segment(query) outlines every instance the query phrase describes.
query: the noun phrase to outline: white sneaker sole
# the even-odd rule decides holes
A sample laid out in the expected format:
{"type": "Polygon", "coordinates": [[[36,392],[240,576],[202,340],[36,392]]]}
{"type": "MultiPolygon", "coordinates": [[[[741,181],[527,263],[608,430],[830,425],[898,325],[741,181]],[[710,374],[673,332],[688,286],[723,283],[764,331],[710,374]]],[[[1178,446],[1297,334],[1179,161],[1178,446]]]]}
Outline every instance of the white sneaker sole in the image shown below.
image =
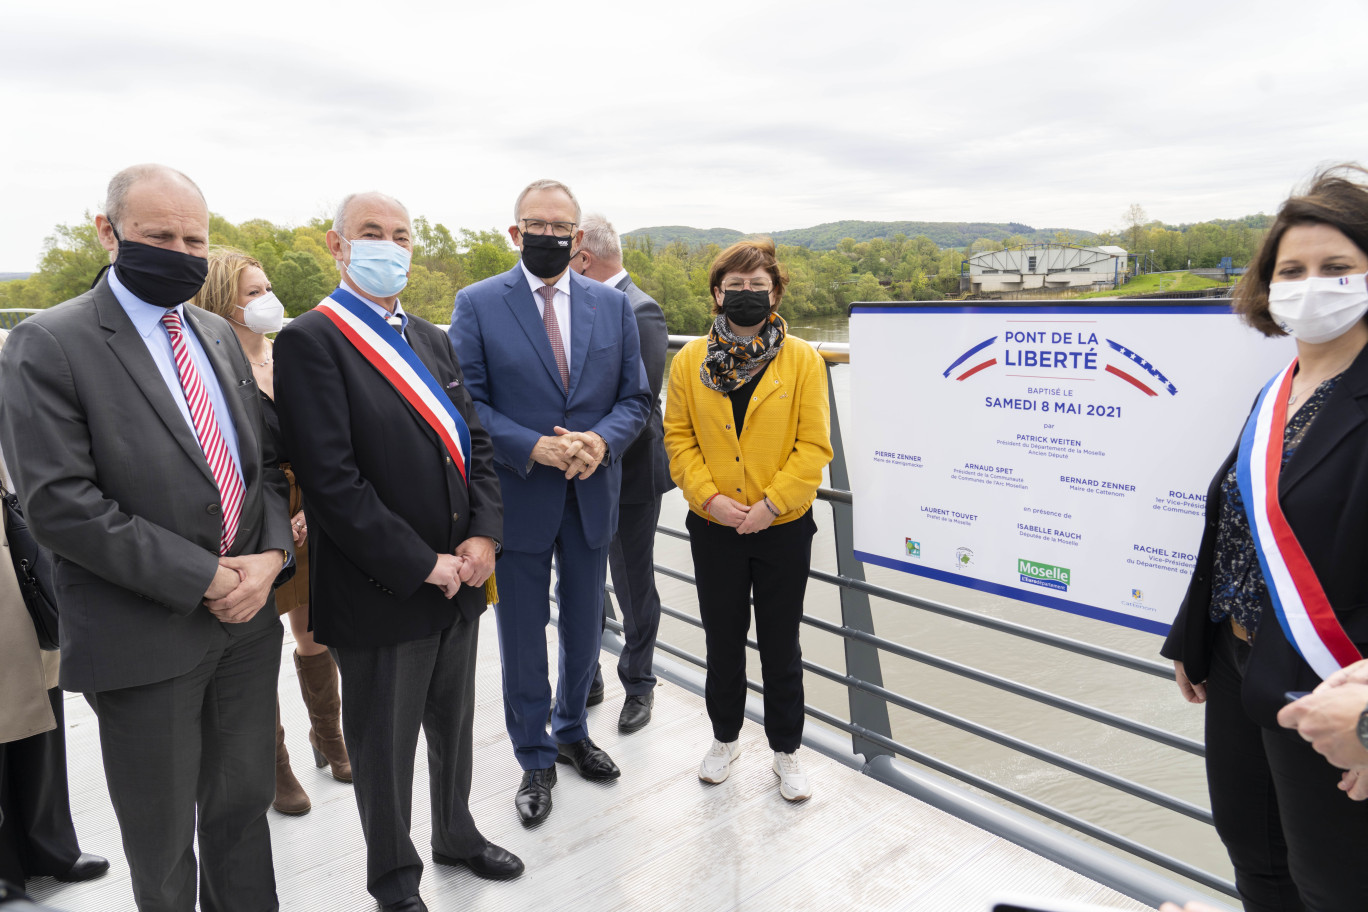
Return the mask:
{"type": "Polygon", "coordinates": [[[776,762],[772,767],[773,772],[779,779],[779,790],[782,797],[787,801],[796,803],[808,800],[811,796],[811,789],[804,793],[794,793],[788,790],[776,762]]]}
{"type": "Polygon", "coordinates": [[[737,750],[731,754],[727,766],[717,774],[708,774],[700,767],[698,777],[700,781],[711,784],[722,784],[729,776],[731,763],[735,761],[740,753],[739,743],[737,750]]]}

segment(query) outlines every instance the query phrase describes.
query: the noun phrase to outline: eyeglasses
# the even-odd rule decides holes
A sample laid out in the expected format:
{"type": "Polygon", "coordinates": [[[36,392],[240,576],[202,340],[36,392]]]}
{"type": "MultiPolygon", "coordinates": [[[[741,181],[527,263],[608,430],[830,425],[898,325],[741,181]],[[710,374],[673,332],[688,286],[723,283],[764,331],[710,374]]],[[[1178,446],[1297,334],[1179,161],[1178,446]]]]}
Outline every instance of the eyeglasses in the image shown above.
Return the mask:
{"type": "Polygon", "coordinates": [[[549,233],[556,237],[565,238],[571,237],[577,225],[573,222],[555,221],[550,222],[538,219],[521,219],[522,229],[525,233],[533,235],[544,235],[549,233]]]}
{"type": "Polygon", "coordinates": [[[722,288],[724,292],[729,291],[739,291],[748,289],[753,291],[769,293],[772,289],[772,286],[769,280],[754,280],[748,279],[744,280],[730,279],[723,283],[722,288]]]}

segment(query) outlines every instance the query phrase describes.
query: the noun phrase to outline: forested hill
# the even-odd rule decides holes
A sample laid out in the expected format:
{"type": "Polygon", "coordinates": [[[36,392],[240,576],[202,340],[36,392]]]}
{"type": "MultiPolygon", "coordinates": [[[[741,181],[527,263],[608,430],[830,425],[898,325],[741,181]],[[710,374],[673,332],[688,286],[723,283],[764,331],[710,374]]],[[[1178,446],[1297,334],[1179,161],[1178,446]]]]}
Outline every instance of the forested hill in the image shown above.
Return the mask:
{"type": "MultiPolygon", "coordinates": [[[[1073,243],[1090,243],[1096,240],[1095,233],[1074,229],[1035,229],[1019,223],[990,223],[844,220],[802,229],[794,229],[767,233],[777,244],[803,247],[814,250],[835,250],[842,239],[851,238],[857,242],[902,235],[909,238],[923,236],[942,248],[963,248],[980,239],[1002,241],[1014,237],[1041,243],[1060,240],[1063,234],[1073,243]]],[[[649,240],[653,245],[664,246],[679,240],[690,246],[713,244],[724,247],[747,236],[744,232],[726,228],[698,229],[686,226],[657,226],[628,231],[623,237],[649,240]]]]}

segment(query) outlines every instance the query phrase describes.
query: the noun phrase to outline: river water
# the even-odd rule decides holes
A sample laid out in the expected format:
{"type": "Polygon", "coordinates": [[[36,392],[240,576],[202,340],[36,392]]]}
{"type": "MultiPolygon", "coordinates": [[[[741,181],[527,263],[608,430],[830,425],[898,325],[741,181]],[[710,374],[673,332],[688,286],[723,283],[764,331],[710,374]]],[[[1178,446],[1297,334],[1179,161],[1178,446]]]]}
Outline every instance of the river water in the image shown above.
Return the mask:
{"type": "MultiPolygon", "coordinates": [[[[880,636],[1197,740],[1202,741],[1202,709],[1183,702],[1174,683],[919,610],[871,597],[875,630],[880,636]]],[[[1204,768],[1200,758],[938,670],[885,654],[881,664],[886,688],[1203,807],[1208,807],[1204,768]]],[[[909,746],[1229,879],[1232,870],[1213,828],[910,711],[889,707],[894,738],[909,746]]],[[[875,584],[1158,661],[1159,636],[865,564],[866,578],[875,584]]],[[[842,639],[805,626],[802,630],[804,658],[830,668],[845,668],[842,639]]],[[[848,318],[835,314],[791,323],[791,334],[812,341],[848,342],[848,318]]],[[[849,717],[846,689],[810,673],[805,678],[808,703],[842,717],[849,717]]],[[[814,507],[819,530],[814,545],[814,567],[836,573],[831,506],[820,501],[814,507]]],[[[811,581],[805,607],[810,615],[840,623],[839,595],[835,586],[811,581]]],[[[840,422],[847,442],[851,434],[849,365],[837,365],[830,371],[840,422]]],[[[692,586],[657,575],[663,603],[696,615],[696,594],[692,586]]],[[[666,617],[659,637],[703,656],[702,631],[666,617]]],[[[691,569],[688,543],[660,534],[656,544],[656,562],[676,568],[691,569]]],[[[683,531],[687,509],[677,489],[665,496],[660,523],[683,531]]],[[[758,659],[751,654],[750,677],[759,679],[758,659]]]]}

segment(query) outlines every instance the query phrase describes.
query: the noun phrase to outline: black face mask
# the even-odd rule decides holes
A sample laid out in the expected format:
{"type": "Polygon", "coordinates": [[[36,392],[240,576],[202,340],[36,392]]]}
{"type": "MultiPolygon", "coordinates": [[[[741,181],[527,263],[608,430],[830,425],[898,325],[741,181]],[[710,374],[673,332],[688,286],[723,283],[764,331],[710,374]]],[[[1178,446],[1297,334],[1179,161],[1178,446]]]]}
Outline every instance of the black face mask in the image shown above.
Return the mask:
{"type": "Polygon", "coordinates": [[[172,308],[193,298],[206,282],[208,263],[206,258],[119,238],[118,254],[113,267],[121,283],[141,300],[157,306],[172,308]]]}
{"type": "Polygon", "coordinates": [[[572,254],[573,239],[556,237],[552,235],[535,235],[521,233],[523,245],[521,253],[522,262],[533,275],[543,279],[552,279],[561,275],[568,267],[572,254]]]}
{"type": "Polygon", "coordinates": [[[725,316],[735,325],[741,327],[750,327],[764,322],[771,312],[769,292],[741,289],[743,290],[724,290],[722,309],[725,316]]]}

